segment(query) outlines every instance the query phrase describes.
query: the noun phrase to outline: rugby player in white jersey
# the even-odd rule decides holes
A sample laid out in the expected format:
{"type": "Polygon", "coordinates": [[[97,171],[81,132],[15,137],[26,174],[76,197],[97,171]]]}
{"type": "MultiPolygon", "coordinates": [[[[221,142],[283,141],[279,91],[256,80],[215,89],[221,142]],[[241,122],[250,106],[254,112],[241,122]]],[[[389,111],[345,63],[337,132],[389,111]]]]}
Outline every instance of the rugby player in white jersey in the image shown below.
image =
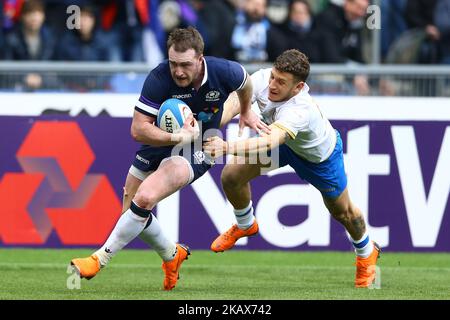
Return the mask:
{"type": "MultiPolygon", "coordinates": [[[[380,250],[379,246],[369,238],[362,212],[351,202],[347,188],[347,180],[344,168],[342,140],[338,131],[334,129],[309,94],[309,88],[306,82],[310,68],[308,58],[298,50],[288,50],[281,54],[276,60],[272,68],[259,70],[252,75],[253,91],[252,102],[257,103],[264,121],[270,126],[270,133],[234,142],[227,142],[216,136],[207,139],[204,145],[204,152],[215,158],[228,154],[245,157],[270,152],[272,159],[278,158],[278,164],[271,163],[271,168],[290,165],[301,179],[306,180],[321,192],[325,204],[332,216],[344,226],[356,251],[356,269],[355,286],[367,288],[375,281],[376,265],[380,250]]],[[[211,243],[211,251],[221,252],[231,249],[239,238],[255,235],[258,231],[258,224],[254,217],[251,196],[250,181],[260,175],[265,165],[261,163],[252,163],[235,160],[226,165],[222,173],[222,185],[228,199],[233,205],[237,223],[211,243]]],[[[239,109],[232,106],[224,110],[239,109]]],[[[235,114],[231,112],[227,117],[231,117],[235,114]]],[[[238,104],[236,98],[233,103],[238,104]]]]}

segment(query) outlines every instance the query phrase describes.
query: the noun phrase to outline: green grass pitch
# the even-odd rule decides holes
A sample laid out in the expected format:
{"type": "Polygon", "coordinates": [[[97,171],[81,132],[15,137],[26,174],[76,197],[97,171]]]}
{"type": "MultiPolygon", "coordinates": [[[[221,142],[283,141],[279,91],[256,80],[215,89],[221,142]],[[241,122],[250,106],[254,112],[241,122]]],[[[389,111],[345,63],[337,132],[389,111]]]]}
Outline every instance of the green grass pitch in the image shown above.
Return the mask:
{"type": "Polygon", "coordinates": [[[350,252],[317,252],[245,251],[233,250],[225,253],[217,254],[211,252],[193,250],[192,254],[182,267],[177,287],[171,292],[161,291],[163,275],[160,258],[153,251],[143,250],[125,250],[119,253],[106,268],[90,281],[81,279],[80,289],[68,289],[67,280],[71,275],[67,273],[67,265],[71,258],[88,256],[93,250],[63,249],[0,249],[0,299],[140,299],[163,300],[270,300],[373,299],[450,299],[450,254],[408,253],[382,253],[379,263],[381,270],[381,289],[353,289],[354,273],[354,254],[350,252]]]}

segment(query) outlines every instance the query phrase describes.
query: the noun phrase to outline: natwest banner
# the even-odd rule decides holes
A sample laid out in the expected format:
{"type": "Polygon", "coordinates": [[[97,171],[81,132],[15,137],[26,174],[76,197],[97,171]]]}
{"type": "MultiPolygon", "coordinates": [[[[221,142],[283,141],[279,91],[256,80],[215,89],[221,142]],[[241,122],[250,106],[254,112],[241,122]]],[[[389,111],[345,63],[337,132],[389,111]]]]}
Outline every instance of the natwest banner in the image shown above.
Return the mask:
{"type": "MultiPolygon", "coordinates": [[[[0,246],[31,246],[48,247],[71,246],[100,246],[109,234],[120,214],[122,190],[127,172],[138,146],[131,138],[129,133],[131,118],[103,116],[37,115],[8,116],[0,116],[0,246]]],[[[448,201],[450,190],[450,119],[436,99],[420,100],[428,112],[419,119],[414,105],[402,99],[377,99],[367,100],[355,98],[324,98],[317,100],[335,128],[340,131],[344,144],[345,161],[350,197],[366,216],[372,238],[391,251],[450,251],[450,206],[448,201]],[[372,110],[378,105],[378,111],[372,110]]],[[[296,176],[288,166],[255,179],[252,183],[253,202],[260,229],[259,235],[238,242],[239,247],[248,249],[321,250],[348,250],[350,246],[343,227],[331,218],[324,206],[319,192],[296,176]]],[[[235,223],[231,205],[226,201],[220,185],[220,175],[223,165],[216,165],[198,181],[161,202],[156,209],[158,218],[170,237],[190,245],[193,249],[208,249],[215,237],[235,223]]],[[[232,122],[224,131],[225,138],[235,139],[238,131],[237,122],[232,122]]],[[[146,247],[140,240],[135,240],[130,247],[146,247]]]]}

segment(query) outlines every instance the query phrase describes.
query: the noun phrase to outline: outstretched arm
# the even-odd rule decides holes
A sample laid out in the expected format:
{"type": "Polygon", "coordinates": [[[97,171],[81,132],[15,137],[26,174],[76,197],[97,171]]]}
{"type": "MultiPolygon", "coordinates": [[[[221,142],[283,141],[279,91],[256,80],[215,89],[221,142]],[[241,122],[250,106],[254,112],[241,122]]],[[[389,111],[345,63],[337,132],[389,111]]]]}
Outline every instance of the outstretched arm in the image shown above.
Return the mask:
{"type": "Polygon", "coordinates": [[[286,142],[290,137],[288,133],[275,125],[270,125],[270,134],[233,142],[227,142],[216,136],[207,139],[203,146],[203,151],[213,158],[218,158],[225,154],[230,154],[238,156],[248,156],[263,153],[273,149],[286,142]]]}

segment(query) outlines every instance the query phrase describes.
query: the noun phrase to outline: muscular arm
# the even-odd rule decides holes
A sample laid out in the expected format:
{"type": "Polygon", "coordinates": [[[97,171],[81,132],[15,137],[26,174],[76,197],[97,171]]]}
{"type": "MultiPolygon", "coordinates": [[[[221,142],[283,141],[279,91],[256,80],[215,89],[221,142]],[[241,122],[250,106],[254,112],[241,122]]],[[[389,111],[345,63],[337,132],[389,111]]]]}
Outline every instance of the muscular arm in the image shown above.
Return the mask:
{"type": "Polygon", "coordinates": [[[224,109],[222,115],[220,126],[221,128],[231,121],[240,111],[240,105],[237,93],[236,92],[232,92],[227,99],[224,104],[224,109]]]}
{"type": "Polygon", "coordinates": [[[156,117],[148,116],[141,113],[135,110],[131,127],[131,134],[134,140],[143,144],[155,146],[165,146],[174,145],[178,144],[181,140],[180,136],[176,134],[172,134],[165,131],[156,126],[156,117]]]}
{"type": "Polygon", "coordinates": [[[238,91],[236,91],[239,100],[240,108],[240,114],[245,114],[251,110],[251,102],[253,91],[252,81],[250,76],[248,75],[247,74],[247,79],[245,85],[238,91]]]}
{"type": "Polygon", "coordinates": [[[269,126],[271,130],[270,134],[266,134],[262,136],[247,139],[233,142],[230,142],[225,145],[225,153],[240,156],[247,156],[256,154],[260,153],[264,153],[277,147],[283,144],[290,138],[287,132],[274,125],[269,126]]]}
{"type": "Polygon", "coordinates": [[[252,81],[250,76],[248,76],[246,82],[242,88],[238,91],[232,93],[224,103],[224,109],[220,125],[221,127],[228,123],[235,116],[240,112],[239,125],[239,135],[240,137],[245,126],[257,131],[258,132],[270,133],[270,129],[251,109],[251,104],[253,92],[253,88],[252,81]]]}
{"type": "Polygon", "coordinates": [[[236,115],[248,112],[251,108],[251,104],[252,92],[253,89],[250,76],[247,76],[247,80],[245,84],[241,89],[242,90],[232,92],[227,99],[224,104],[223,112],[221,120],[220,127],[222,127],[231,121],[236,115]]]}
{"type": "Polygon", "coordinates": [[[204,151],[208,154],[215,158],[222,156],[224,154],[231,154],[239,156],[248,156],[266,152],[277,147],[278,146],[285,143],[290,137],[288,133],[275,125],[271,125],[270,128],[271,129],[270,134],[264,134],[261,136],[238,141],[232,142],[227,142],[218,137],[208,138],[204,145],[204,151]]]}

